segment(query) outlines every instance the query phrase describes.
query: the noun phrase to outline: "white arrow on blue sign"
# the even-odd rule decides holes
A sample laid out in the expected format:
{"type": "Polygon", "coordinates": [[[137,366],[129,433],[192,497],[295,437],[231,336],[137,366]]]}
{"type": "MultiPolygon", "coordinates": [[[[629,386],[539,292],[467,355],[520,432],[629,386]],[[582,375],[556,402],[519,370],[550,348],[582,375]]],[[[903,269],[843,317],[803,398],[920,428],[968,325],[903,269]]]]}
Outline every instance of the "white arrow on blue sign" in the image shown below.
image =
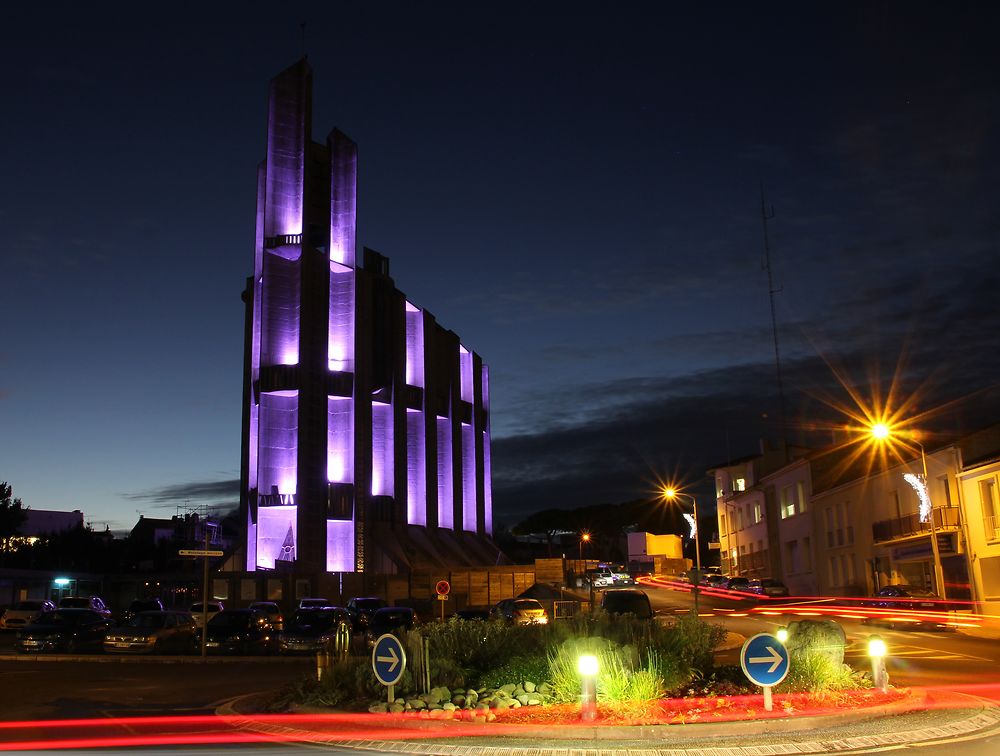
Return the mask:
{"type": "Polygon", "coordinates": [[[406,666],[406,656],[405,651],[400,640],[391,634],[383,634],[375,642],[372,653],[372,664],[375,676],[380,683],[387,686],[395,685],[402,676],[406,666]]]}
{"type": "Polygon", "coordinates": [[[742,669],[747,678],[756,685],[764,687],[775,686],[784,680],[789,670],[789,655],[787,649],[775,636],[765,633],[760,633],[748,639],[744,644],[741,651],[740,660],[742,669]]]}

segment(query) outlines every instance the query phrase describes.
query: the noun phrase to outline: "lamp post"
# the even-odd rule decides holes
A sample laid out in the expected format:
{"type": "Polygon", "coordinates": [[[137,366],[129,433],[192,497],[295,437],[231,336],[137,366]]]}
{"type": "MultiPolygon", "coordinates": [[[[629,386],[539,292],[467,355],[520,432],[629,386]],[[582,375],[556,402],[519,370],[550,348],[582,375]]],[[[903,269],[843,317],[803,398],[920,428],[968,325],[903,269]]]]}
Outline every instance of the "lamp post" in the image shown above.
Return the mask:
{"type": "Polygon", "coordinates": [[[701,570],[700,553],[700,534],[698,528],[697,505],[695,497],[692,495],[680,492],[670,487],[663,488],[663,494],[666,499],[671,501],[682,496],[690,499],[692,504],[692,532],[695,543],[696,551],[696,568],[697,578],[694,582],[692,591],[694,599],[694,607],[695,617],[699,614],[698,598],[700,589],[701,570]]]}
{"type": "MultiPolygon", "coordinates": [[[[913,438],[907,438],[902,444],[915,444],[920,451],[924,489],[930,506],[929,517],[931,536],[931,548],[935,583],[940,591],[940,597],[943,599],[947,598],[942,566],[937,538],[934,509],[933,503],[930,498],[930,491],[925,449],[921,443],[913,438]]],[[[892,429],[884,423],[875,423],[870,430],[872,437],[877,441],[887,441],[893,434],[892,429]]]]}
{"type": "Polygon", "coordinates": [[[583,545],[591,540],[591,536],[589,532],[584,531],[581,534],[579,542],[579,558],[581,562],[583,559],[583,545]]]}

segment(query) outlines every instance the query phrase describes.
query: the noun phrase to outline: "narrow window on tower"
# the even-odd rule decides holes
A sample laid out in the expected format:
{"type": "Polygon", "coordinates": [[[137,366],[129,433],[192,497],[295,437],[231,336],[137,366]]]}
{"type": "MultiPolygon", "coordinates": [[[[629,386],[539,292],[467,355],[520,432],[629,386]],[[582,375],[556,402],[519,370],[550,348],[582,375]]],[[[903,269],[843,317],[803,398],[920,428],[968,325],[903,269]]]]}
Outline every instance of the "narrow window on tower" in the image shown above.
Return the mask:
{"type": "Polygon", "coordinates": [[[453,477],[453,463],[451,421],[449,417],[437,417],[437,472],[438,494],[438,527],[454,529],[453,477]]]}
{"type": "Polygon", "coordinates": [[[424,412],[407,408],[407,520],[410,525],[426,525],[427,520],[426,505],[426,465],[424,412]]]}
{"type": "Polygon", "coordinates": [[[470,351],[460,344],[459,351],[460,385],[460,396],[462,401],[472,403],[473,401],[473,382],[472,355],[470,351]]]}
{"type": "Polygon", "coordinates": [[[331,261],[330,266],[328,343],[329,370],[337,372],[354,372],[354,328],[355,282],[353,269],[331,261]]]}
{"type": "Polygon", "coordinates": [[[394,491],[393,478],[394,474],[393,453],[393,420],[392,405],[378,402],[372,402],[372,483],[371,492],[373,496],[392,496],[394,491]]]}
{"type": "Polygon", "coordinates": [[[473,532],[477,531],[476,480],[475,447],[475,433],[472,425],[463,423],[461,428],[462,432],[462,462],[463,500],[462,504],[463,518],[463,530],[473,532]]]}
{"type": "Polygon", "coordinates": [[[423,314],[421,310],[407,301],[405,307],[406,350],[405,379],[407,384],[424,388],[424,350],[423,327],[423,314]]]}

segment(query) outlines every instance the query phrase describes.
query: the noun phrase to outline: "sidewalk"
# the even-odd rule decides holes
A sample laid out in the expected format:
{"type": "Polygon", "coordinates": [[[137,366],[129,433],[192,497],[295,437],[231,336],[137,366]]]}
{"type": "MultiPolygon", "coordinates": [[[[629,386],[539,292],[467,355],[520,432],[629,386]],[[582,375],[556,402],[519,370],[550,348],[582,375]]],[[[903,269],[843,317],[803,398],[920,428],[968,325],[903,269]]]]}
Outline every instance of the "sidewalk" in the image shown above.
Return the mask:
{"type": "Polygon", "coordinates": [[[302,717],[254,717],[252,696],[235,699],[216,713],[238,718],[233,723],[242,729],[283,741],[294,741],[392,753],[452,756],[700,756],[828,753],[899,746],[981,733],[1000,728],[1000,711],[985,700],[963,694],[947,693],[928,701],[923,693],[904,705],[894,704],[832,715],[725,723],[641,726],[580,725],[564,727],[494,723],[481,725],[458,722],[366,715],[327,714],[303,711],[302,717]]]}

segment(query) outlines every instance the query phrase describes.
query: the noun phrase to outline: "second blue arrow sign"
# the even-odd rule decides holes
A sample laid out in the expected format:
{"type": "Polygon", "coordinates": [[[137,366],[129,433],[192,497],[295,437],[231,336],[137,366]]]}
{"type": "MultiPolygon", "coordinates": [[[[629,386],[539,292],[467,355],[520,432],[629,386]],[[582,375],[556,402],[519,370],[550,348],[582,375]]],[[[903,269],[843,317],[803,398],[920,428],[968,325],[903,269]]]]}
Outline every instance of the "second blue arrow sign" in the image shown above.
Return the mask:
{"type": "Polygon", "coordinates": [[[783,643],[774,636],[766,633],[762,633],[751,637],[744,644],[741,651],[740,660],[742,669],[747,678],[756,685],[764,687],[772,687],[783,681],[788,673],[789,669],[789,654],[783,643]]]}

